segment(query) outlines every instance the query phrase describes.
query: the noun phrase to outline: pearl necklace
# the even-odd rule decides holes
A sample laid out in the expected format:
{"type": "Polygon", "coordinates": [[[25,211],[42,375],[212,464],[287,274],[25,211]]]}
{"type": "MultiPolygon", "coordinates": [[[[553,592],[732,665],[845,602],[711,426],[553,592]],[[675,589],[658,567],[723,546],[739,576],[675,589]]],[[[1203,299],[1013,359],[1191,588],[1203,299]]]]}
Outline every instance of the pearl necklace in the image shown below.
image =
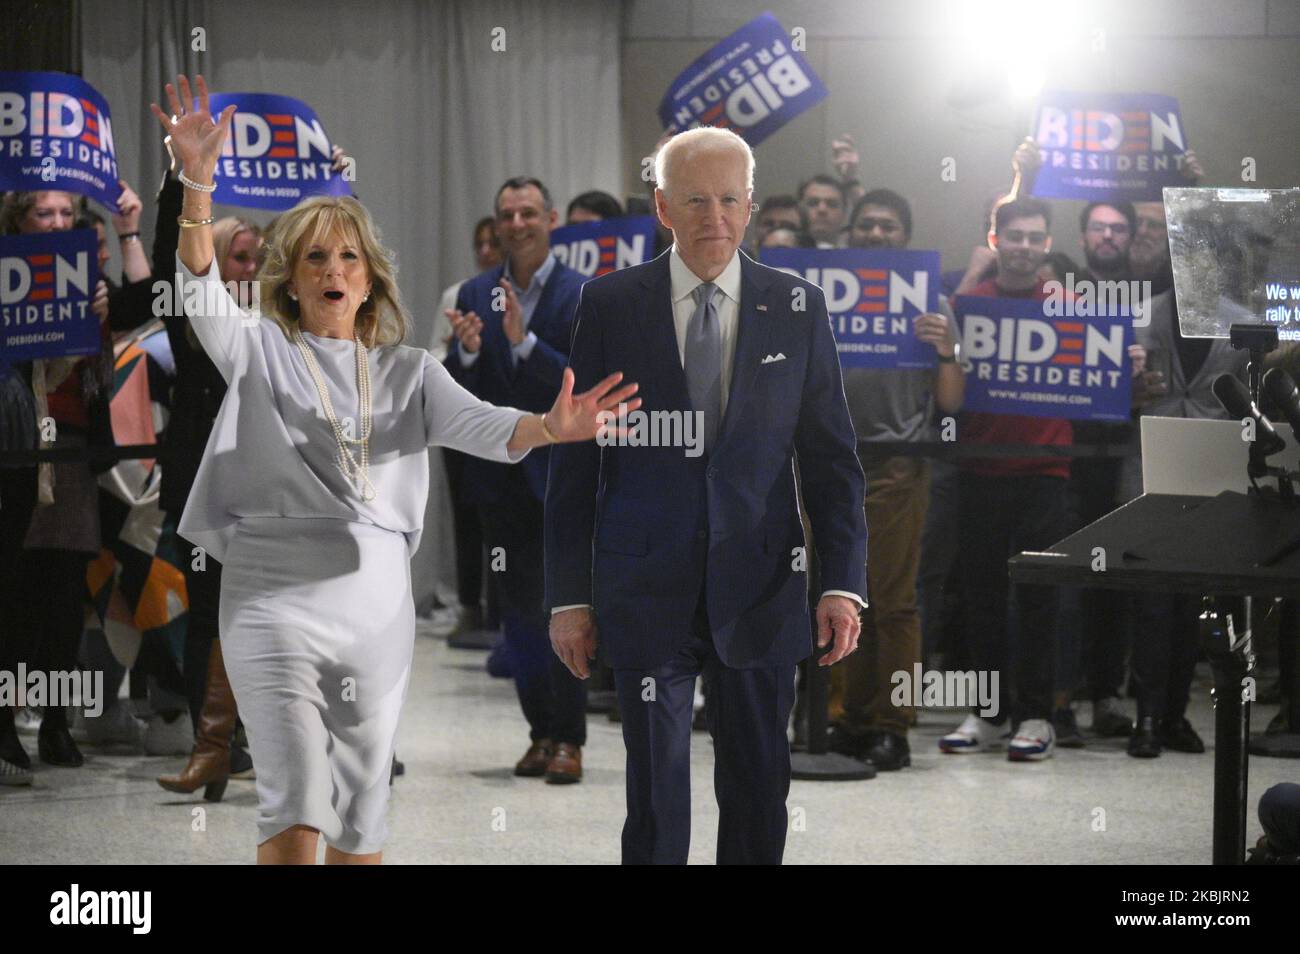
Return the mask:
{"type": "Polygon", "coordinates": [[[315,384],[327,418],[333,431],[338,449],[337,464],[345,476],[354,483],[360,477],[362,502],[368,502],[378,495],[369,478],[369,443],[372,421],[372,408],[367,349],[358,336],[354,336],[356,347],[356,376],[361,418],[361,434],[359,438],[348,438],[334,411],[331,399],[315,356],[299,328],[294,328],[294,341],[301,353],[315,384]],[[349,444],[360,444],[359,461],[353,455],[349,444]]]}

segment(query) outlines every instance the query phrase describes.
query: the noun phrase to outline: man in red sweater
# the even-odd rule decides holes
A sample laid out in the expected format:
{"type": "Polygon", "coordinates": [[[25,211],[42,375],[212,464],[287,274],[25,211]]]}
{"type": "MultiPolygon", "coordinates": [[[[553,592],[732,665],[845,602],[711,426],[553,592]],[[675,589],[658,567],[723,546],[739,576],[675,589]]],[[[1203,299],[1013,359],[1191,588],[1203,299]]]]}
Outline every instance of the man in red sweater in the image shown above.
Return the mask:
{"type": "MultiPolygon", "coordinates": [[[[1017,586],[1019,638],[1013,648],[1008,632],[1009,577],[1006,560],[1019,551],[1045,549],[1066,534],[1069,458],[1031,458],[964,458],[960,460],[959,559],[968,653],[973,670],[1000,673],[997,717],[990,721],[974,712],[938,744],[945,753],[975,752],[999,745],[1006,734],[1004,724],[1010,713],[1013,731],[1007,754],[1012,762],[1050,758],[1055,742],[1051,717],[1056,649],[1057,590],[1052,586],[1017,586]]],[[[1043,201],[1024,197],[997,208],[995,223],[997,274],[971,289],[972,295],[1043,300],[1048,297],[1037,274],[1050,248],[1050,209],[1043,201]]],[[[965,444],[1022,444],[1068,446],[1073,442],[1069,420],[1010,414],[966,413],[959,424],[958,439],[965,444]]]]}

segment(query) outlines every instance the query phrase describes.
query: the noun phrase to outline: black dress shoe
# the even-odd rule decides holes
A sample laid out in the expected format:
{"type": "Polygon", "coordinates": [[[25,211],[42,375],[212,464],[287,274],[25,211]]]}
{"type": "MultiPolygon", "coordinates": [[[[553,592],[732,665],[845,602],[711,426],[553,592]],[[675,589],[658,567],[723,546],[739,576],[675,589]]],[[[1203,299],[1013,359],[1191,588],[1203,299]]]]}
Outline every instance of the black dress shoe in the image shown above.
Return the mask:
{"type": "Polygon", "coordinates": [[[1174,751],[1195,754],[1204,753],[1205,749],[1204,743],[1184,716],[1176,720],[1170,719],[1162,721],[1159,732],[1161,741],[1164,747],[1174,751]]]}
{"type": "Polygon", "coordinates": [[[49,729],[42,727],[38,734],[38,754],[41,761],[52,766],[65,767],[79,767],[84,764],[84,758],[66,728],[49,729]]]}
{"type": "Polygon", "coordinates": [[[1054,711],[1051,720],[1056,737],[1055,745],[1060,748],[1083,748],[1087,744],[1078,726],[1074,711],[1069,706],[1054,711]]]}
{"type": "Polygon", "coordinates": [[[830,751],[853,758],[866,761],[869,752],[876,740],[872,734],[854,734],[847,731],[841,726],[836,726],[831,732],[828,739],[828,747],[830,751]]]}
{"type": "Polygon", "coordinates": [[[911,765],[910,748],[906,737],[888,732],[882,732],[875,736],[874,743],[867,752],[867,759],[880,771],[895,771],[911,765]]]}
{"type": "Polygon", "coordinates": [[[1129,739],[1127,751],[1130,756],[1137,758],[1156,758],[1161,754],[1162,748],[1160,739],[1157,732],[1155,719],[1149,716],[1140,718],[1129,739]]]}

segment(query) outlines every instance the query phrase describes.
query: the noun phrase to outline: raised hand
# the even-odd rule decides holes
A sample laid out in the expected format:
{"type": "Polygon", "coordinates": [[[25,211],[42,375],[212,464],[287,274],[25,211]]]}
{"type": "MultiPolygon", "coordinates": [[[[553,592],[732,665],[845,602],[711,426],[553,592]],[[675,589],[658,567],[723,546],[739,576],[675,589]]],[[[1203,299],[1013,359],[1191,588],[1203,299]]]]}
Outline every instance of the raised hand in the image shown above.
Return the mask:
{"type": "Polygon", "coordinates": [[[847,179],[856,175],[860,160],[859,153],[853,138],[846,133],[834,138],[831,143],[832,164],[841,179],[847,179]]]}
{"type": "Polygon", "coordinates": [[[1012,161],[1013,169],[1024,177],[1032,180],[1042,166],[1042,154],[1036,141],[1031,137],[1026,137],[1018,146],[1013,155],[1012,161]]]}
{"type": "Polygon", "coordinates": [[[140,216],[143,208],[142,202],[132,188],[124,180],[118,179],[122,192],[118,202],[118,210],[112,216],[114,228],[119,235],[131,232],[138,232],[140,216]]]}
{"type": "Polygon", "coordinates": [[[233,104],[226,107],[218,120],[214,120],[209,111],[209,94],[202,74],[196,76],[198,99],[193,96],[188,79],[183,75],[178,75],[179,99],[176,87],[168,83],[165,88],[174,121],[155,103],[150,104],[152,111],[171,140],[171,148],[186,175],[203,183],[210,180],[231,125],[231,120],[236,108],[233,104]]]}
{"type": "Polygon", "coordinates": [[[622,433],[622,428],[613,428],[613,420],[620,418],[623,410],[629,412],[638,409],[643,401],[639,398],[628,401],[640,386],[634,383],[613,390],[623,376],[622,372],[615,372],[581,395],[572,394],[575,380],[572,368],[565,368],[561,390],[552,408],[545,416],[548,429],[561,442],[590,440],[610,428],[616,434],[622,433]],[[626,402],[625,409],[618,406],[626,402]]]}

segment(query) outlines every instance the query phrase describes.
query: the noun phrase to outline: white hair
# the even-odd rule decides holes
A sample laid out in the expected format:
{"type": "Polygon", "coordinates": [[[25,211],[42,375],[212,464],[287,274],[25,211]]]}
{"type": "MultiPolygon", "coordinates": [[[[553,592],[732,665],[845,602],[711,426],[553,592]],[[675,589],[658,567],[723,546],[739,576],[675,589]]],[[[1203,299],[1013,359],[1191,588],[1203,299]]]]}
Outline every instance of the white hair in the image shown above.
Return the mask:
{"type": "Polygon", "coordinates": [[[655,176],[657,185],[666,195],[669,191],[669,168],[673,161],[683,161],[698,153],[729,150],[743,156],[745,164],[746,189],[753,192],[754,162],[753,150],[743,138],[730,130],[713,127],[698,127],[674,135],[659,150],[655,159],[655,176]]]}

